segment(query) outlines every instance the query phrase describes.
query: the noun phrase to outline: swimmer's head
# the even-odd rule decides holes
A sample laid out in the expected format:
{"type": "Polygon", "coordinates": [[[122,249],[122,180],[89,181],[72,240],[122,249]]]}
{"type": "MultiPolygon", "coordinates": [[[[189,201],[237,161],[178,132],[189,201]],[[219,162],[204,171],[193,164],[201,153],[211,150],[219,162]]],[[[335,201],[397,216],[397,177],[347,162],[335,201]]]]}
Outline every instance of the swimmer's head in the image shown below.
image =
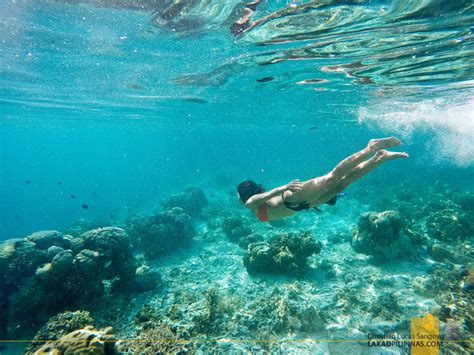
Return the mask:
{"type": "Polygon", "coordinates": [[[263,186],[258,184],[251,180],[245,180],[238,185],[237,189],[240,200],[245,203],[250,197],[256,194],[262,193],[265,192],[263,186]]]}

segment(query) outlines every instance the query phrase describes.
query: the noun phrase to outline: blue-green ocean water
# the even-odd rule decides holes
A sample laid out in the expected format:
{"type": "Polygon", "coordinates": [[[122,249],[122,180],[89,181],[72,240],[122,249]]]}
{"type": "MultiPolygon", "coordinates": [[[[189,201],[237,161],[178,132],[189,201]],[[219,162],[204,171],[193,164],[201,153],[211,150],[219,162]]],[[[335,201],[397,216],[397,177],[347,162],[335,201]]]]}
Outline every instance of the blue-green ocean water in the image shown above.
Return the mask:
{"type": "Polygon", "coordinates": [[[392,178],[425,179],[420,176],[429,169],[431,178],[464,184],[472,174],[473,142],[473,9],[469,0],[449,4],[423,1],[313,2],[264,1],[257,7],[253,21],[276,15],[237,37],[228,29],[244,4],[236,1],[188,4],[175,16],[168,14],[170,2],[135,2],[146,9],[133,9],[132,2],[5,2],[1,5],[2,56],[1,93],[1,237],[20,236],[37,229],[65,227],[79,217],[120,214],[152,205],[158,197],[189,184],[211,184],[218,174],[227,176],[229,185],[243,178],[253,178],[268,186],[296,178],[308,178],[325,172],[345,156],[364,146],[369,137],[397,134],[404,140],[412,159],[392,164],[379,173],[392,178]],[[352,73],[321,70],[325,67],[362,62],[363,68],[352,73]],[[322,79],[315,83],[297,84],[309,79],[322,79]],[[83,211],[81,204],[90,205],[83,211]],[[272,81],[258,82],[271,77],[272,81]]]}
{"type": "MultiPolygon", "coordinates": [[[[78,219],[120,221],[132,215],[159,210],[161,201],[191,185],[200,186],[229,212],[252,217],[234,198],[236,184],[245,179],[253,179],[270,189],[297,178],[303,180],[327,173],[342,159],[365,146],[370,138],[394,135],[402,139],[410,158],[389,162],[349,188],[346,200],[338,202],[336,214],[317,215],[323,231],[357,225],[359,212],[390,209],[400,201],[382,202],[388,188],[401,191],[408,186],[420,186],[419,194],[428,201],[431,187],[448,200],[454,190],[474,194],[474,6],[471,1],[402,0],[384,1],[260,1],[246,31],[234,36],[229,28],[243,15],[247,2],[238,0],[154,1],[150,0],[6,1],[0,3],[1,58],[0,95],[0,239],[20,238],[39,230],[65,230],[78,219]],[[363,200],[365,196],[376,196],[377,201],[363,200]]],[[[304,226],[311,226],[313,215],[305,215],[304,226]]]]}

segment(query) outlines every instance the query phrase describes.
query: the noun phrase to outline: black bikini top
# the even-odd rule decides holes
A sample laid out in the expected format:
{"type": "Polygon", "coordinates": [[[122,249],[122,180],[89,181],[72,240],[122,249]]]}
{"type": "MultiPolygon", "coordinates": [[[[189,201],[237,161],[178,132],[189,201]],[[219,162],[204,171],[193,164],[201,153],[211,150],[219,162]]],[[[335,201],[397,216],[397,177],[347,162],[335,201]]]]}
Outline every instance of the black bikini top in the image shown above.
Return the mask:
{"type": "MultiPolygon", "coordinates": [[[[309,202],[303,202],[296,204],[292,204],[284,200],[284,191],[281,196],[284,206],[287,208],[298,212],[303,210],[307,210],[311,208],[312,208],[318,211],[319,212],[323,212],[317,206],[313,207],[311,207],[309,202]]],[[[330,205],[335,205],[337,201],[337,195],[334,196],[334,197],[329,200],[324,203],[330,205]]]]}
{"type": "Polygon", "coordinates": [[[281,196],[284,206],[291,210],[298,211],[307,210],[311,208],[309,202],[303,202],[296,204],[292,204],[284,200],[284,191],[281,196]]]}

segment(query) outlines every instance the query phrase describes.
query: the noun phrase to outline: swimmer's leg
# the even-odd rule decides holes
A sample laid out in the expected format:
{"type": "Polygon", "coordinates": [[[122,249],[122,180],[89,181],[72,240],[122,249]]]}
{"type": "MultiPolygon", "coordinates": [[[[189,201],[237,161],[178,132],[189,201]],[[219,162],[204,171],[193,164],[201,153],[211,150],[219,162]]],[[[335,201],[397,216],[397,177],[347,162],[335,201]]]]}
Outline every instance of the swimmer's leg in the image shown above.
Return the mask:
{"type": "Polygon", "coordinates": [[[371,139],[368,144],[367,147],[343,160],[330,172],[330,176],[334,178],[339,179],[343,178],[346,174],[350,173],[353,169],[364,161],[368,159],[371,155],[383,149],[401,145],[401,141],[397,138],[393,137],[386,138],[376,139],[371,139]]]}
{"type": "MultiPolygon", "coordinates": [[[[330,199],[336,194],[342,191],[351,183],[369,172],[389,158],[382,154],[377,155],[381,150],[388,147],[398,146],[402,143],[398,138],[392,137],[378,139],[371,139],[366,148],[350,156],[339,163],[332,171],[325,175],[306,181],[303,186],[302,191],[296,194],[286,191],[284,197],[288,202],[297,203],[302,202],[319,203],[330,199]],[[376,156],[369,159],[375,152],[376,156]]],[[[388,155],[394,152],[387,152],[388,155]]]]}
{"type": "Polygon", "coordinates": [[[410,156],[404,152],[394,152],[383,150],[379,150],[372,158],[358,165],[348,174],[341,179],[341,184],[344,188],[346,187],[355,181],[366,175],[384,162],[395,159],[400,158],[406,158],[410,156]]]}

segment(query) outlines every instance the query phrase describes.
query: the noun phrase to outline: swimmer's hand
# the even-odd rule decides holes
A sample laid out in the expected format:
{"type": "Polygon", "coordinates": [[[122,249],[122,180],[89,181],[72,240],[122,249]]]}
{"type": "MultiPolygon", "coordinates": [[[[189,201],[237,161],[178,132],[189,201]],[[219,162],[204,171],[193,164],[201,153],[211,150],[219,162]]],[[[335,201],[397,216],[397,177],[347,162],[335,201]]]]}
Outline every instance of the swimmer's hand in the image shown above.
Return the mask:
{"type": "Polygon", "coordinates": [[[302,190],[303,183],[300,181],[298,180],[294,180],[287,184],[286,185],[286,190],[288,190],[294,193],[298,192],[302,190]]]}

